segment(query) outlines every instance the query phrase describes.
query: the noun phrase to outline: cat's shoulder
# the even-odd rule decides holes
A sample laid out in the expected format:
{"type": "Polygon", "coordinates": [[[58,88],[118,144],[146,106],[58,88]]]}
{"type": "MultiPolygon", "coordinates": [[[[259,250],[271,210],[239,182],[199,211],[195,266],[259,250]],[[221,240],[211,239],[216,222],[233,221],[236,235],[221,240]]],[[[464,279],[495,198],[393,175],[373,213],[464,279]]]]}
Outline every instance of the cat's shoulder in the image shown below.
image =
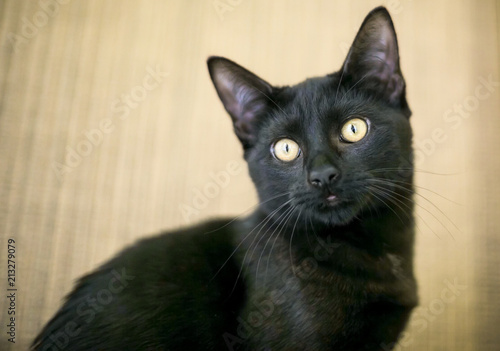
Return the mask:
{"type": "Polygon", "coordinates": [[[189,267],[207,263],[234,249],[235,238],[242,225],[239,221],[227,218],[211,220],[194,225],[166,231],[139,240],[134,244],[125,248],[112,259],[100,267],[98,271],[108,271],[112,268],[128,267],[129,270],[144,271],[141,275],[151,279],[150,274],[161,274],[165,272],[189,267]]]}
{"type": "MultiPolygon", "coordinates": [[[[150,335],[152,324],[159,334],[150,338],[157,341],[175,333],[176,328],[187,327],[174,322],[173,315],[184,315],[187,320],[204,322],[205,315],[212,316],[217,315],[216,306],[222,289],[221,282],[228,279],[226,268],[219,273],[219,268],[226,267],[234,274],[235,264],[225,260],[231,257],[234,249],[233,238],[239,226],[238,221],[227,219],[210,221],[176,230],[171,230],[141,240],[125,249],[90,273],[80,278],[72,292],[68,295],[64,304],[36,339],[33,345],[33,349],[39,349],[63,340],[77,350],[89,349],[96,335],[100,335],[103,348],[119,349],[127,346],[133,349],[140,341],[133,335],[150,335]],[[184,309],[193,301],[197,301],[198,309],[188,310],[184,309]],[[134,322],[125,322],[132,317],[134,322]]],[[[201,328],[195,321],[189,324],[201,328]]],[[[215,321],[214,316],[206,326],[215,321]]]]}

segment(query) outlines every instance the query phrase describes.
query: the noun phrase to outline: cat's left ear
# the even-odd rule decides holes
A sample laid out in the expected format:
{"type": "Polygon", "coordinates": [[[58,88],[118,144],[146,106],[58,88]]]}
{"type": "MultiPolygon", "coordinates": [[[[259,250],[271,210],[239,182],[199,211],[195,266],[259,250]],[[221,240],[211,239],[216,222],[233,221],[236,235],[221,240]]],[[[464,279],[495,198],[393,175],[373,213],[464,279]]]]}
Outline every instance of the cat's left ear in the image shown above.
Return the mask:
{"type": "Polygon", "coordinates": [[[399,53],[396,33],[390,15],[384,7],[378,7],[369,13],[362,24],[350,49],[341,71],[345,80],[350,82],[351,86],[355,85],[367,90],[374,95],[380,96],[387,102],[393,106],[399,107],[405,115],[410,116],[411,112],[406,100],[406,86],[400,67],[399,53]]]}
{"type": "Polygon", "coordinates": [[[230,115],[233,121],[234,131],[245,149],[250,147],[254,144],[257,132],[256,128],[259,117],[263,115],[267,108],[272,90],[272,86],[254,74],[230,60],[220,57],[210,57],[207,62],[210,75],[217,92],[226,110],[230,115]]]}

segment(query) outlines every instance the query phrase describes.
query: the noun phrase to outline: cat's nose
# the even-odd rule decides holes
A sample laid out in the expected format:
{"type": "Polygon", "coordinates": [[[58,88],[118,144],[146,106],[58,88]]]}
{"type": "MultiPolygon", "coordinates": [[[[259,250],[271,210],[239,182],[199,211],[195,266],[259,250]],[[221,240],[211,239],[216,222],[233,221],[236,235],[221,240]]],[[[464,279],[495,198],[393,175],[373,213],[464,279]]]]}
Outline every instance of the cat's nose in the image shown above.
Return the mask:
{"type": "Polygon", "coordinates": [[[310,170],[308,179],[309,183],[315,187],[320,188],[331,185],[334,181],[338,179],[339,173],[338,169],[329,163],[328,165],[323,165],[322,167],[314,169],[311,172],[310,170]]]}

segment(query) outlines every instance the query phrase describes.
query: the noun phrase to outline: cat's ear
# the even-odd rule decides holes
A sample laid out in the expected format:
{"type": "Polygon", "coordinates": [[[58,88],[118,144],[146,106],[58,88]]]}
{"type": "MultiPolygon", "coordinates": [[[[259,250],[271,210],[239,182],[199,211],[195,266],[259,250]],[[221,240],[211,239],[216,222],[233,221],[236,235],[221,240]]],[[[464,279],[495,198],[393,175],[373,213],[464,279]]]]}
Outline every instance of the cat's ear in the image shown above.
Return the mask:
{"type": "Polygon", "coordinates": [[[405,83],[400,67],[399,53],[396,33],[390,16],[387,10],[383,7],[378,7],[369,13],[362,24],[350,49],[346,59],[342,68],[343,79],[350,81],[351,85],[357,85],[381,97],[394,106],[400,107],[405,114],[409,117],[411,113],[406,100],[405,83]]]}
{"type": "Polygon", "coordinates": [[[256,137],[256,126],[258,117],[263,114],[267,107],[272,91],[272,86],[254,74],[230,60],[220,57],[210,57],[207,62],[210,75],[217,92],[226,110],[232,118],[235,132],[245,148],[252,146],[256,137]]]}

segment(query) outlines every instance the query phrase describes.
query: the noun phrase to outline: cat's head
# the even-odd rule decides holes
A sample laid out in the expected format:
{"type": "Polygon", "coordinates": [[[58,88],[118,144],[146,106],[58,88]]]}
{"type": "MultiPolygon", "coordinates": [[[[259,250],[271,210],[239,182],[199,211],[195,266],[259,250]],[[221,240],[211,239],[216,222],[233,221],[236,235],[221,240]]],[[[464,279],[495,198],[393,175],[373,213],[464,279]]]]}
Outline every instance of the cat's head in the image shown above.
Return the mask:
{"type": "Polygon", "coordinates": [[[386,205],[388,190],[408,197],[409,193],[401,193],[403,188],[411,190],[412,173],[411,128],[408,120],[411,114],[405,95],[405,82],[400,70],[397,40],[390,16],[385,8],[376,8],[366,17],[339,72],[322,77],[308,79],[294,86],[275,87],[232,61],[219,57],[211,57],[208,61],[209,71],[217,92],[233,122],[235,133],[243,145],[251,176],[257,188],[263,209],[267,212],[280,208],[293,210],[317,221],[333,225],[345,224],[365,212],[386,205]]]}

